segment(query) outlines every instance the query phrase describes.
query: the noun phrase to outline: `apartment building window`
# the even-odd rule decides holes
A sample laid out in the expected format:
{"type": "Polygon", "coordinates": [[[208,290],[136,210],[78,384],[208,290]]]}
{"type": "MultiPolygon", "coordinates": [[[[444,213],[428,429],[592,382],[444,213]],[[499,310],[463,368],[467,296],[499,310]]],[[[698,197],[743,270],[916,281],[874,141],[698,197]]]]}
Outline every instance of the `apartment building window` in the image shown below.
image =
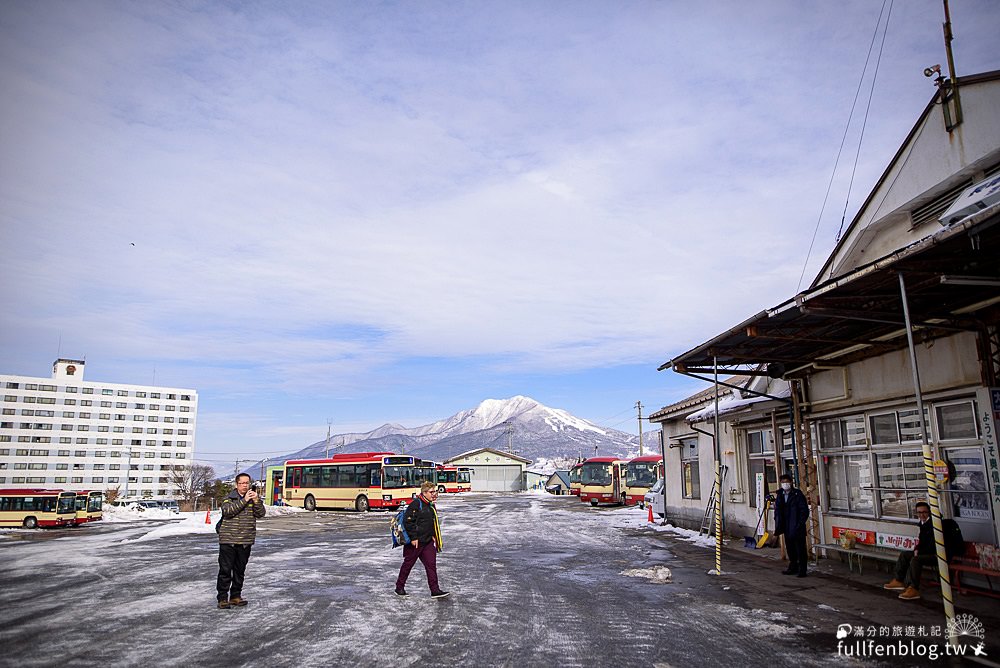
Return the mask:
{"type": "Polygon", "coordinates": [[[147,395],[147,393],[143,391],[136,391],[135,393],[135,397],[140,398],[145,398],[147,395]]]}
{"type": "Polygon", "coordinates": [[[175,421],[173,417],[169,417],[169,416],[164,418],[164,422],[168,423],[172,423],[175,421]]]}
{"type": "Polygon", "coordinates": [[[176,431],[178,435],[186,435],[188,434],[188,430],[184,429],[180,429],[176,431]]]}
{"type": "Polygon", "coordinates": [[[91,407],[94,403],[90,400],[81,400],[80,403],[81,406],[91,407]]]}
{"type": "Polygon", "coordinates": [[[165,405],[164,410],[168,412],[176,411],[176,407],[172,405],[165,405]]]}
{"type": "Polygon", "coordinates": [[[125,426],[114,426],[113,428],[113,432],[116,433],[124,433],[125,428],[123,427],[125,426]]]}
{"type": "Polygon", "coordinates": [[[21,483],[22,485],[25,481],[25,477],[18,477],[16,476],[12,478],[12,483],[15,484],[21,483]]]}
{"type": "Polygon", "coordinates": [[[134,406],[135,409],[145,410],[145,404],[143,403],[135,403],[134,406]]]}
{"type": "Polygon", "coordinates": [[[152,481],[152,477],[144,477],[143,476],[142,481],[144,484],[151,484],[153,480],[152,481]]]}
{"type": "Polygon", "coordinates": [[[119,446],[123,445],[123,440],[121,439],[112,439],[112,445],[115,445],[119,446]]]}
{"type": "Polygon", "coordinates": [[[22,409],[21,411],[21,415],[24,416],[34,416],[35,412],[33,409],[22,409]]]}
{"type": "Polygon", "coordinates": [[[84,387],[83,389],[82,387],[82,393],[85,394],[93,394],[95,389],[91,388],[84,387]]]}
{"type": "Polygon", "coordinates": [[[37,399],[37,403],[42,404],[55,404],[56,402],[55,398],[49,397],[41,397],[37,399]]]}
{"type": "Polygon", "coordinates": [[[77,387],[72,386],[68,386],[64,389],[66,393],[77,393],[78,389],[77,387]]]}
{"type": "Polygon", "coordinates": [[[96,450],[94,454],[95,457],[106,457],[106,451],[102,450],[96,450]]]}
{"type": "Polygon", "coordinates": [[[93,465],[93,470],[104,470],[106,465],[102,463],[98,463],[93,465]]]}
{"type": "Polygon", "coordinates": [[[181,417],[178,421],[180,423],[185,424],[189,423],[189,419],[185,417],[181,417]]]}
{"type": "Polygon", "coordinates": [[[27,463],[19,462],[15,462],[13,466],[14,470],[23,470],[27,469],[27,463]]]}
{"type": "Polygon", "coordinates": [[[146,431],[147,434],[155,434],[157,433],[157,429],[155,428],[147,428],[146,431]]]}
{"type": "MultiPolygon", "coordinates": [[[[153,452],[145,452],[143,456],[146,458],[153,458],[155,457],[155,453],[153,452]]],[[[147,445],[155,445],[155,441],[147,441],[147,445]]]]}
{"type": "Polygon", "coordinates": [[[128,395],[128,391],[124,390],[118,390],[117,392],[117,396],[127,397],[128,395]]]}
{"type": "Polygon", "coordinates": [[[176,400],[176,394],[167,394],[166,397],[167,399],[172,400],[176,400]]]}
{"type": "Polygon", "coordinates": [[[26,483],[31,484],[41,484],[45,482],[45,477],[26,477],[26,483]]]}
{"type": "Polygon", "coordinates": [[[62,413],[62,417],[67,418],[74,418],[75,416],[75,412],[69,411],[65,411],[62,413]]]}
{"type": "Polygon", "coordinates": [[[99,405],[103,408],[108,408],[112,407],[112,402],[108,401],[101,401],[99,405]]]}
{"type": "Polygon", "coordinates": [[[9,435],[0,435],[0,442],[10,442],[11,440],[11,436],[9,435]]]}
{"type": "Polygon", "coordinates": [[[97,438],[95,442],[96,442],[97,445],[107,445],[109,439],[105,438],[97,438]]]}
{"type": "Polygon", "coordinates": [[[99,415],[99,419],[104,420],[110,420],[111,418],[111,414],[109,413],[100,413],[99,415]]]}
{"type": "Polygon", "coordinates": [[[72,431],[73,429],[73,425],[71,424],[63,424],[60,426],[60,430],[65,431],[72,431]]]}
{"type": "Polygon", "coordinates": [[[100,425],[102,426],[98,426],[98,431],[101,432],[109,432],[109,426],[105,425],[100,425]]]}
{"type": "Polygon", "coordinates": [[[191,401],[191,395],[188,395],[184,394],[186,395],[181,395],[181,400],[186,401],[191,401]]]}
{"type": "Polygon", "coordinates": [[[172,441],[168,440],[166,440],[162,442],[163,447],[164,446],[170,446],[172,445],[172,441]]]}
{"type": "Polygon", "coordinates": [[[176,442],[178,447],[186,447],[187,445],[187,441],[179,440],[176,442]]]}
{"type": "Polygon", "coordinates": [[[179,410],[181,411],[179,412],[190,412],[190,408],[187,406],[180,406],[179,410]]]}
{"type": "Polygon", "coordinates": [[[83,482],[83,477],[72,477],[71,479],[71,483],[78,484],[79,484],[83,482]]]}
{"type": "Polygon", "coordinates": [[[134,446],[140,446],[141,444],[141,439],[132,439],[131,441],[131,445],[134,446]]]}
{"type": "Polygon", "coordinates": [[[66,483],[66,477],[55,477],[54,480],[55,483],[59,483],[64,484],[66,483]]]}
{"type": "Polygon", "coordinates": [[[60,437],[59,439],[59,443],[62,444],[68,444],[72,442],[72,439],[69,437],[60,437]]]}
{"type": "Polygon", "coordinates": [[[4,397],[4,401],[9,402],[16,402],[18,398],[14,395],[5,395],[4,397]]]}
{"type": "Polygon", "coordinates": [[[127,408],[127,402],[116,402],[115,405],[116,408],[123,409],[127,408]]]}
{"type": "Polygon", "coordinates": [[[77,403],[75,399],[65,399],[63,403],[65,404],[63,405],[71,405],[75,406],[77,403]]]}
{"type": "Polygon", "coordinates": [[[681,473],[681,485],[683,498],[692,499],[700,499],[700,475],[698,441],[696,437],[680,439],[681,473]]]}
{"type": "Polygon", "coordinates": [[[143,433],[143,428],[139,427],[133,427],[132,429],[132,433],[143,433]]]}
{"type": "Polygon", "coordinates": [[[68,464],[62,463],[58,463],[60,464],[56,464],[56,470],[68,470],[68,464]]]}
{"type": "Polygon", "coordinates": [[[93,477],[92,478],[92,482],[95,483],[103,483],[104,478],[101,476],[95,476],[93,477]]]}
{"type": "Polygon", "coordinates": [[[36,403],[36,397],[31,397],[27,396],[23,398],[23,402],[26,403],[36,403]]]}
{"type": "Polygon", "coordinates": [[[70,451],[68,450],[58,450],[58,456],[62,457],[66,457],[70,456],[70,451]]]}
{"type": "Polygon", "coordinates": [[[120,470],[120,464],[110,464],[109,466],[109,470],[120,470]]]}
{"type": "Polygon", "coordinates": [[[89,431],[89,425],[77,425],[77,430],[80,431],[89,431]]]}
{"type": "Polygon", "coordinates": [[[6,384],[6,388],[9,389],[19,389],[19,383],[17,382],[7,382],[6,384]]]}
{"type": "Polygon", "coordinates": [[[56,386],[52,385],[41,385],[40,388],[41,391],[45,391],[54,392],[56,391],[56,386]]]}
{"type": "Polygon", "coordinates": [[[119,482],[119,478],[117,477],[108,477],[108,480],[107,478],[109,484],[114,484],[119,482]]]}
{"type": "Polygon", "coordinates": [[[43,463],[29,463],[27,468],[30,470],[48,470],[48,465],[43,463]]]}
{"type": "Polygon", "coordinates": [[[149,398],[158,399],[161,397],[160,393],[151,393],[149,398]]]}
{"type": "Polygon", "coordinates": [[[30,383],[26,383],[28,384],[25,384],[25,389],[28,390],[37,390],[38,388],[37,384],[30,383]]]}
{"type": "Polygon", "coordinates": [[[49,456],[49,450],[33,449],[29,451],[29,456],[38,456],[45,457],[49,456]]]}
{"type": "Polygon", "coordinates": [[[115,450],[110,452],[110,456],[113,458],[117,458],[121,457],[121,452],[115,450]]]}
{"type": "Polygon", "coordinates": [[[102,389],[102,395],[109,396],[113,395],[113,390],[109,389],[102,389]]]}
{"type": "Polygon", "coordinates": [[[5,408],[0,411],[4,415],[14,415],[15,413],[15,409],[5,408]]]}
{"type": "Polygon", "coordinates": [[[148,419],[149,422],[158,422],[159,420],[158,416],[149,416],[148,419]]]}
{"type": "Polygon", "coordinates": [[[187,457],[186,453],[181,453],[179,452],[175,454],[176,459],[186,459],[187,457]]]}
{"type": "Polygon", "coordinates": [[[145,419],[146,418],[142,415],[137,415],[133,416],[133,418],[134,421],[144,421],[145,419]]]}
{"type": "Polygon", "coordinates": [[[87,412],[82,412],[78,414],[81,419],[90,419],[91,417],[91,413],[87,412]]]}
{"type": "Polygon", "coordinates": [[[142,469],[145,471],[151,471],[155,469],[154,465],[148,464],[147,465],[143,465],[142,469]]]}
{"type": "Polygon", "coordinates": [[[160,406],[157,404],[150,404],[149,406],[149,410],[154,411],[160,410],[160,406]]]}
{"type": "Polygon", "coordinates": [[[115,420],[124,421],[126,418],[125,414],[115,414],[114,418],[115,420]]]}

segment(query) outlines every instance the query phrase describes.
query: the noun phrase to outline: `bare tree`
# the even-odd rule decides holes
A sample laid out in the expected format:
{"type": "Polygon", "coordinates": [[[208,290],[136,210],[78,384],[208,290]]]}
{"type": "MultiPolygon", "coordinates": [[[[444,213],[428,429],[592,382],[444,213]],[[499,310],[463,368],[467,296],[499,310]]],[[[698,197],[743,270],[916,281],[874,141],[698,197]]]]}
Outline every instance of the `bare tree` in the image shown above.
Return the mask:
{"type": "Polygon", "coordinates": [[[181,504],[190,509],[194,508],[195,501],[203,495],[205,487],[215,478],[215,472],[211,466],[200,464],[192,464],[188,466],[175,466],[170,469],[169,481],[176,491],[181,500],[181,504]]]}
{"type": "Polygon", "coordinates": [[[117,486],[106,489],[104,493],[103,503],[110,505],[120,496],[120,486],[117,486]]]}

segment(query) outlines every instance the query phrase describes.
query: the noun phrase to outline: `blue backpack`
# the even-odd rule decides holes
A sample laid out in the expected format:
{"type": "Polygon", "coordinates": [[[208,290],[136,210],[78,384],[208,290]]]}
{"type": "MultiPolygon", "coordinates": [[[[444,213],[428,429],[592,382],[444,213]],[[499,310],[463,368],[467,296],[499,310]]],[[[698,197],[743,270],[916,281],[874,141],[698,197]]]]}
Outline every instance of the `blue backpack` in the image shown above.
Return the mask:
{"type": "Polygon", "coordinates": [[[392,548],[407,544],[411,541],[404,527],[404,516],[409,504],[402,504],[396,514],[394,514],[390,521],[390,531],[392,539],[392,548]]]}

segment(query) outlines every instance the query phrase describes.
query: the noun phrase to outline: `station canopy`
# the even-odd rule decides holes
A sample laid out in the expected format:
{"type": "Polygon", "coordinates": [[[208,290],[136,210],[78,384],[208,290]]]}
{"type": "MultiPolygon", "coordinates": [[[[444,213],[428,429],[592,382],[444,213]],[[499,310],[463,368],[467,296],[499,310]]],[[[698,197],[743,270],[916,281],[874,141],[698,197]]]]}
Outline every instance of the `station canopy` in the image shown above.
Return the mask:
{"type": "Polygon", "coordinates": [[[760,312],[726,332],[660,365],[659,370],[670,369],[689,374],[711,374],[717,369],[719,373],[794,377],[811,365],[840,366],[908,347],[899,275],[903,275],[914,341],[927,341],[961,331],[984,333],[988,326],[1000,324],[1000,204],[970,216],[893,253],[850,272],[817,285],[774,308],[760,312]]]}

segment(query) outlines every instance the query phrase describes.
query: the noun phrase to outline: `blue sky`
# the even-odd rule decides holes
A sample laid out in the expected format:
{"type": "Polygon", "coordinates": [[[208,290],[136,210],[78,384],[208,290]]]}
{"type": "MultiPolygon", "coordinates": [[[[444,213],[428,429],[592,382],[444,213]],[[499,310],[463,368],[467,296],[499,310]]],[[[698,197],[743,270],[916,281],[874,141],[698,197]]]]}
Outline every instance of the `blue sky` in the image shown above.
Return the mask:
{"type": "MultiPolygon", "coordinates": [[[[0,370],[44,377],[56,356],[87,358],[87,379],[195,388],[200,397],[196,454],[205,460],[290,452],[334,432],[368,430],[386,422],[423,425],[490,399],[521,394],[606,426],[636,431],[630,408],[640,399],[650,411],[702,388],[701,383],[656,368],[660,363],[795,293],[805,265],[807,284],[834,243],[845,203],[851,216],[934,92],[922,68],[944,61],[939,0],[894,3],[851,195],[846,194],[861,122],[855,118],[825,214],[820,209],[881,8],[879,2],[379,2],[6,2],[0,5],[0,282],[0,370]],[[807,267],[804,261],[818,220],[817,242],[807,267]]],[[[970,0],[951,4],[959,74],[1000,69],[1000,2],[970,0]]]]}

